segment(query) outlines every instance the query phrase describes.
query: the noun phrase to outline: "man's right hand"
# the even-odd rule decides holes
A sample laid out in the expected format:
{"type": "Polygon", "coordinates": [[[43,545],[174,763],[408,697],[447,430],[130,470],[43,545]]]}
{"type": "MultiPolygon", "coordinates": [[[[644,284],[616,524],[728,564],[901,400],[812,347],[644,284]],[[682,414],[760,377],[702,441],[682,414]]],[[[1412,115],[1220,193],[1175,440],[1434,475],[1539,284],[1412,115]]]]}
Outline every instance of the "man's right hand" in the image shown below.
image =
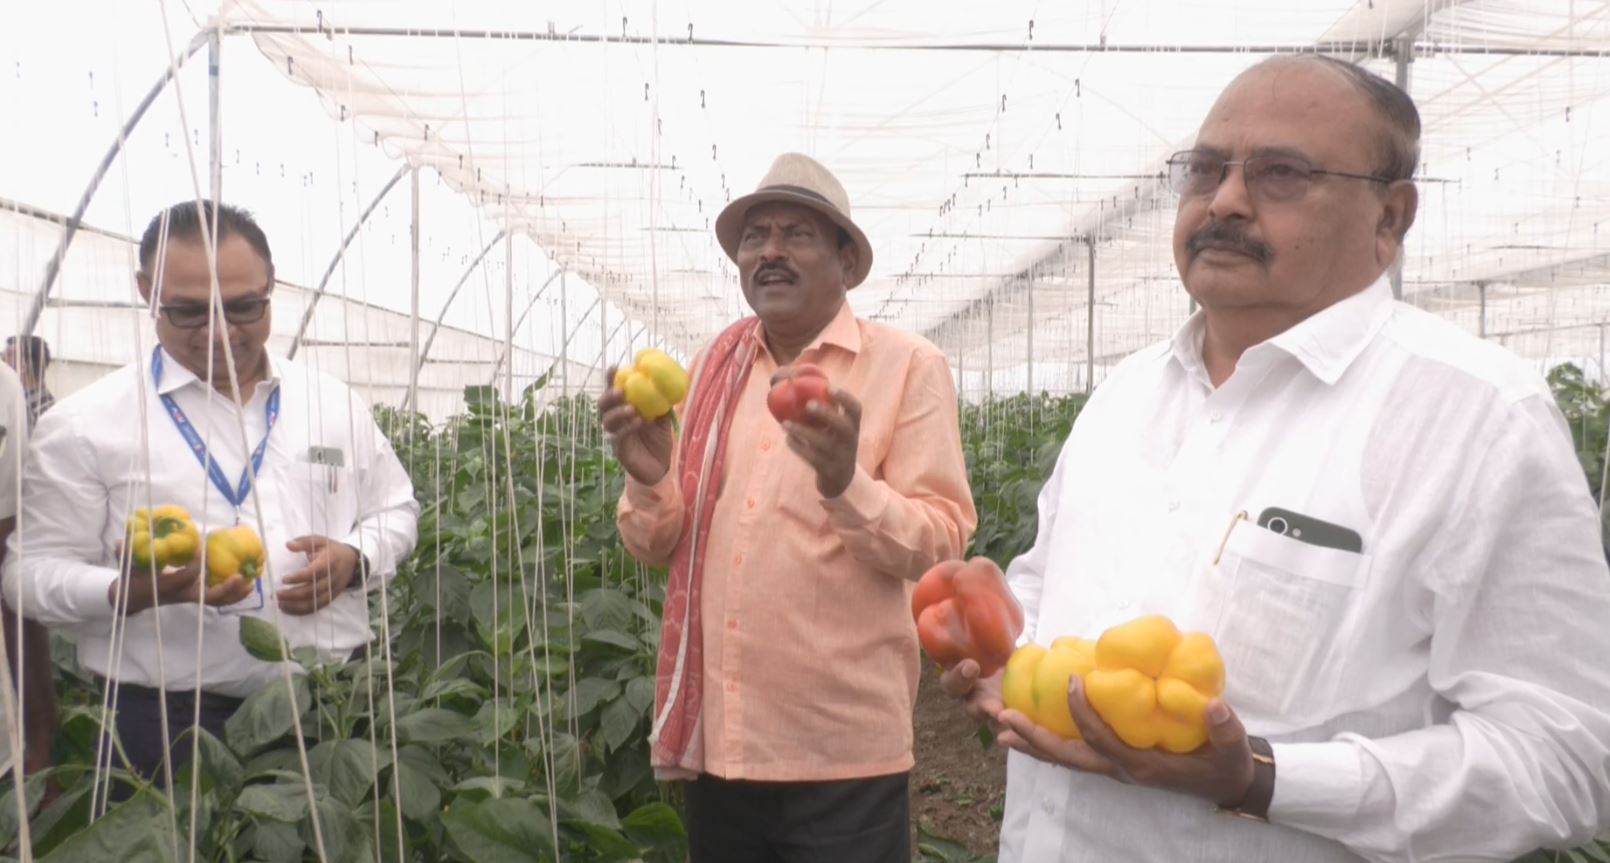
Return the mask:
{"type": "Polygon", "coordinates": [[[962,701],[964,709],[968,716],[976,721],[988,723],[992,731],[999,732],[1002,727],[998,721],[998,716],[1004,709],[1002,698],[1002,683],[1004,669],[985,678],[979,679],[980,667],[974,659],[964,659],[954,667],[944,672],[941,677],[941,688],[949,695],[962,701]]]}
{"type": "Polygon", "coordinates": [[[158,605],[201,602],[213,606],[226,606],[245,600],[253,591],[253,583],[236,574],[217,586],[206,587],[199,562],[194,562],[182,568],[175,568],[156,574],[154,580],[150,570],[141,571],[132,565],[121,581],[112,583],[108,589],[108,602],[115,610],[118,606],[120,584],[126,585],[128,593],[126,614],[132,614],[147,610],[158,605]]]}
{"type": "Polygon", "coordinates": [[[617,369],[610,367],[605,376],[611,384],[598,402],[600,420],[617,459],[632,478],[645,485],[652,485],[660,481],[670,469],[674,439],[669,415],[652,422],[644,420],[626,400],[623,390],[612,387],[617,369]]]}

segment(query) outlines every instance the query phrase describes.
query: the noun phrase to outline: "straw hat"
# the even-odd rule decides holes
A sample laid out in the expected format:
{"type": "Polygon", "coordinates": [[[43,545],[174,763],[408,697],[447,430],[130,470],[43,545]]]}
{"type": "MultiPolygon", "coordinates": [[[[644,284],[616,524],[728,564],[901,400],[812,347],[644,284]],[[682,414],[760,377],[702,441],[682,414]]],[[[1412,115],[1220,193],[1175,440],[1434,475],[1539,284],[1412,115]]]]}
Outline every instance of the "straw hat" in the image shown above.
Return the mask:
{"type": "Polygon", "coordinates": [[[865,280],[872,266],[873,252],[866,235],[851,219],[848,197],[841,183],[822,165],[810,157],[796,153],[785,153],[777,158],[754,192],[734,200],[725,207],[716,219],[715,228],[718,241],[726,253],[736,262],[739,240],[745,215],[750,208],[760,204],[779,201],[804,205],[821,213],[847,232],[857,250],[856,269],[846,274],[846,288],[854,288],[865,280]]]}

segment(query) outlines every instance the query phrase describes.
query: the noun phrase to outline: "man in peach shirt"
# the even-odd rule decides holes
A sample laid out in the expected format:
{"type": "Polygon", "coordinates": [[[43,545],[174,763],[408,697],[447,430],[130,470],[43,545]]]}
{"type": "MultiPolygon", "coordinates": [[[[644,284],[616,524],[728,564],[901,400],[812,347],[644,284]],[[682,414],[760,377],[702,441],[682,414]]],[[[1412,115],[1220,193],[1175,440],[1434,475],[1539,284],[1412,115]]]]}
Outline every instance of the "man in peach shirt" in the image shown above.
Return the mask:
{"type": "Polygon", "coordinates": [[[685,779],[690,852],[694,861],[910,861],[907,774],[913,763],[911,716],[919,672],[919,652],[908,600],[911,585],[932,563],[961,556],[976,523],[959,436],[955,387],[944,354],[917,336],[854,317],[845,293],[865,280],[872,262],[871,244],[853,221],[844,188],[822,165],[800,154],[779,156],[756,192],[730,203],[716,221],[717,240],[738,265],[744,296],[756,315],[731,326],[696,356],[678,439],[668,417],[646,423],[615,389],[600,399],[600,417],[628,477],[617,521],[626,546],[642,562],[669,567],[652,741],[652,761],[661,778],[685,779]],[[831,406],[813,404],[802,422],[781,424],[766,409],[767,390],[797,362],[817,364],[831,382],[831,406]]]}

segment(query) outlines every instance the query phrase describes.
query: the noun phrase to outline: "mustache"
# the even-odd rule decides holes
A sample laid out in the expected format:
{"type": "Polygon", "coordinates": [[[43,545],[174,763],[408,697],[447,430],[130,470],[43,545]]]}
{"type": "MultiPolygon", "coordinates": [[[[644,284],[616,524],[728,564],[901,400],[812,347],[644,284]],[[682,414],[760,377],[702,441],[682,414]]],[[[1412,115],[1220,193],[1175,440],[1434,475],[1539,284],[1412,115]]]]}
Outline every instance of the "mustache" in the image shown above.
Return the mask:
{"type": "Polygon", "coordinates": [[[1223,248],[1243,254],[1265,264],[1273,259],[1275,253],[1268,245],[1247,236],[1243,228],[1231,222],[1214,221],[1205,225],[1190,236],[1186,244],[1187,251],[1193,256],[1208,247],[1223,248]]]}
{"type": "Polygon", "coordinates": [[[792,269],[782,262],[774,262],[772,263],[763,264],[753,272],[752,280],[757,281],[763,276],[772,273],[785,275],[791,279],[797,280],[797,275],[792,269]]]}

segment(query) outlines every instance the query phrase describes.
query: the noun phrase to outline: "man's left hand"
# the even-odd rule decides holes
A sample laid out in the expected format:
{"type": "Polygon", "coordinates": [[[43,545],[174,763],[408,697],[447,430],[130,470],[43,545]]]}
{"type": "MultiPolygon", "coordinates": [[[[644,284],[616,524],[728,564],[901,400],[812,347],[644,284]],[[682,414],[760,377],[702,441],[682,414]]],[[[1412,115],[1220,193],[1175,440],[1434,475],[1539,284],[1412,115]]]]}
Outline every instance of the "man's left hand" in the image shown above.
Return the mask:
{"type": "Polygon", "coordinates": [[[309,615],[325,607],[350,584],[358,569],[359,553],[350,546],[325,536],[311,535],[296,538],[286,544],[289,551],[310,555],[307,565],[282,579],[276,596],[281,612],[293,615],[309,615]]]}
{"type": "MultiPolygon", "coordinates": [[[[805,422],[787,422],[783,424],[790,449],[803,458],[816,473],[818,490],[823,498],[832,499],[841,496],[855,476],[862,406],[854,396],[837,386],[830,386],[828,396],[835,403],[832,408],[813,402],[807,405],[805,422]]],[[[773,385],[790,376],[786,367],[771,379],[773,385]]]]}
{"type": "Polygon", "coordinates": [[[1064,740],[1015,710],[1002,711],[998,719],[1005,728],[997,737],[1001,744],[1046,762],[1131,783],[1166,789],[1202,798],[1224,806],[1236,806],[1244,801],[1253,779],[1253,760],[1245,729],[1228,705],[1218,698],[1207,704],[1208,743],[1191,753],[1178,755],[1161,750],[1140,750],[1127,746],[1087,702],[1078,674],[1070,680],[1069,707],[1083,740],[1064,740]]]}

